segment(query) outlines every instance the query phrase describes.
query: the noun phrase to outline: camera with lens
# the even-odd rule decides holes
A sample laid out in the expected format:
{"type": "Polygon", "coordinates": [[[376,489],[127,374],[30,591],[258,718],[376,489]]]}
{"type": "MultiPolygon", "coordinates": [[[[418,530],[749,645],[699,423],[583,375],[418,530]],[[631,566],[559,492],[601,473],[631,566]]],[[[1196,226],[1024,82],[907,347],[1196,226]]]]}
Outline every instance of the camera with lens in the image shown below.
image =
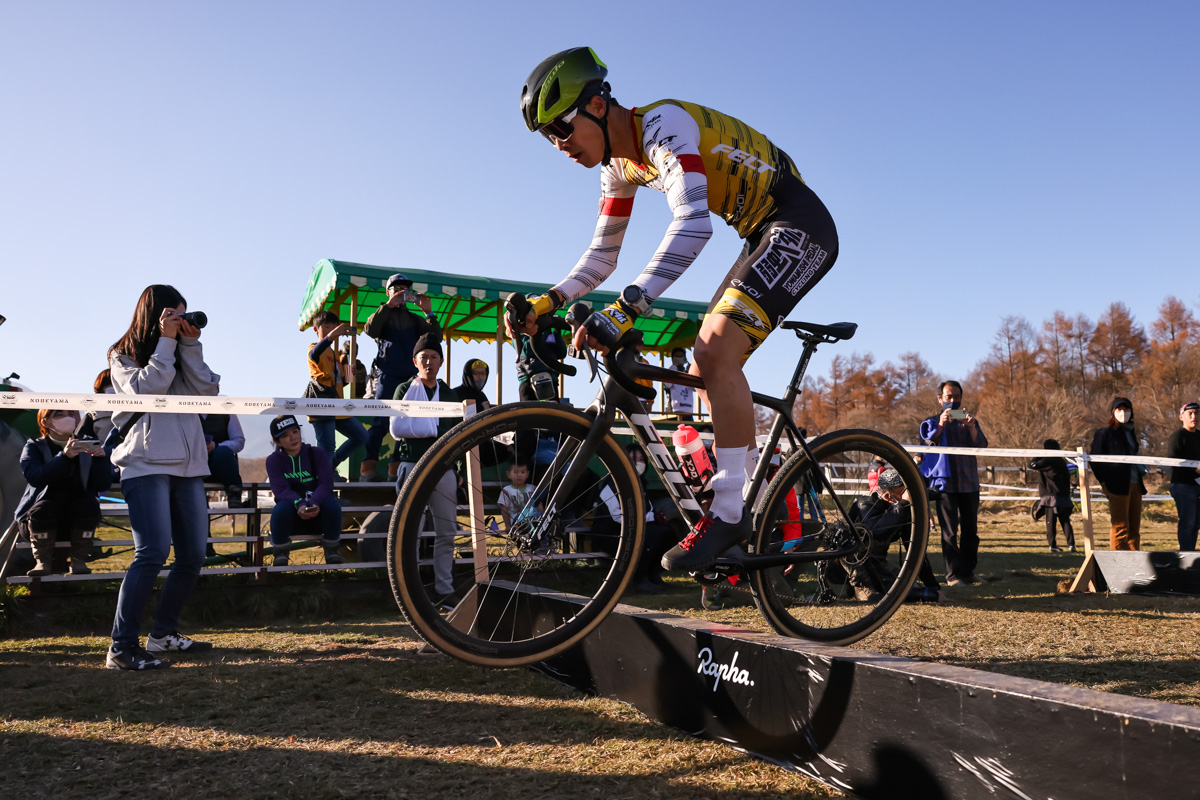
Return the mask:
{"type": "Polygon", "coordinates": [[[180,315],[180,318],[195,327],[201,329],[205,328],[207,324],[207,315],[201,311],[191,311],[180,315]]]}

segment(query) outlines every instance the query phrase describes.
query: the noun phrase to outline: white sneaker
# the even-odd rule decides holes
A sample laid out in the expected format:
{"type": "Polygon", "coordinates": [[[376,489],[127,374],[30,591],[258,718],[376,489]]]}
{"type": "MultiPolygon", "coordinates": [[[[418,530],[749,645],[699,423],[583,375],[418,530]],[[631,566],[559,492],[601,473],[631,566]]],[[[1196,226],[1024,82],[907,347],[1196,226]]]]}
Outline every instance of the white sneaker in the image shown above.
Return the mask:
{"type": "Polygon", "coordinates": [[[173,632],[162,637],[148,637],[146,650],[151,653],[183,652],[190,653],[205,651],[212,649],[213,643],[197,641],[177,632],[173,632]]]}

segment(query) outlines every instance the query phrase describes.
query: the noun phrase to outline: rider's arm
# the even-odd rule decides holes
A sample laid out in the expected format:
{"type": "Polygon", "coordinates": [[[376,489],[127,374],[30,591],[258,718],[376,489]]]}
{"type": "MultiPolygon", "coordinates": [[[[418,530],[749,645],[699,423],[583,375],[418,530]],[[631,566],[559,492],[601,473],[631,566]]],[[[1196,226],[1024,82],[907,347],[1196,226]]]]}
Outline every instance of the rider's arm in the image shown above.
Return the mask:
{"type": "Polygon", "coordinates": [[[712,225],[709,217],[707,177],[699,149],[700,134],[697,122],[679,106],[664,104],[654,109],[643,121],[643,138],[641,144],[646,162],[654,167],[662,177],[664,190],[673,218],[656,252],[641,275],[634,282],[651,300],[659,297],[694,261],[712,234],[712,225]]]}
{"type": "Polygon", "coordinates": [[[614,161],[602,169],[600,209],[592,242],[567,277],[551,290],[559,295],[557,306],[563,306],[595,289],[615,270],[619,253],[627,227],[637,186],[624,181],[618,161],[614,161]]]}

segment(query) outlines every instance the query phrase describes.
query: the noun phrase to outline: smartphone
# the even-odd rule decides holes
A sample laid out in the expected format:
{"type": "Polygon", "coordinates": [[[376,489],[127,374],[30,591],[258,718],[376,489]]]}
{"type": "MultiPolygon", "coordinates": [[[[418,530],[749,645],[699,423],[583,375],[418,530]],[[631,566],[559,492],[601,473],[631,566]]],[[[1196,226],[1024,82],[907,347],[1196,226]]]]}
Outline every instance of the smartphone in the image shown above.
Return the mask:
{"type": "Polygon", "coordinates": [[[414,304],[418,303],[419,295],[410,291],[405,294],[405,302],[414,304]]]}
{"type": "Polygon", "coordinates": [[[965,420],[967,415],[966,410],[962,409],[951,409],[949,415],[950,419],[955,420],[965,420]]]}

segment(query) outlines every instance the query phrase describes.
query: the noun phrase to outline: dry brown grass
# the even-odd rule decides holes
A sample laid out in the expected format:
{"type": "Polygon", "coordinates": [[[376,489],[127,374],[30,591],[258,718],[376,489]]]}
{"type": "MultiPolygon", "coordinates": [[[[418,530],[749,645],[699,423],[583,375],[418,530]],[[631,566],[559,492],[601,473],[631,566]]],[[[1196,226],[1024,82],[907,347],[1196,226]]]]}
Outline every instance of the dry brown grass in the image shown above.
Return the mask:
{"type": "MultiPolygon", "coordinates": [[[[581,696],[529,671],[483,671],[437,656],[421,655],[408,629],[397,621],[389,599],[381,596],[352,609],[336,599],[305,614],[321,621],[187,628],[217,643],[217,654],[138,676],[103,670],[104,614],[25,619],[18,637],[0,641],[0,797],[68,796],[119,797],[147,790],[206,797],[409,797],[800,798],[841,796],[800,776],[663,727],[622,704],[581,696]]],[[[981,571],[998,579],[978,587],[953,590],[951,605],[907,607],[859,648],[1199,706],[1200,670],[1196,661],[1200,599],[1054,595],[1056,582],[1073,574],[1083,556],[1047,554],[1038,527],[1012,513],[984,515],[981,571]]],[[[715,612],[697,611],[699,588],[683,579],[672,579],[669,591],[656,596],[631,596],[629,602],[754,628],[763,624],[751,605],[715,612]]],[[[1166,521],[1149,525],[1147,546],[1167,548],[1174,533],[1166,521]]]]}

